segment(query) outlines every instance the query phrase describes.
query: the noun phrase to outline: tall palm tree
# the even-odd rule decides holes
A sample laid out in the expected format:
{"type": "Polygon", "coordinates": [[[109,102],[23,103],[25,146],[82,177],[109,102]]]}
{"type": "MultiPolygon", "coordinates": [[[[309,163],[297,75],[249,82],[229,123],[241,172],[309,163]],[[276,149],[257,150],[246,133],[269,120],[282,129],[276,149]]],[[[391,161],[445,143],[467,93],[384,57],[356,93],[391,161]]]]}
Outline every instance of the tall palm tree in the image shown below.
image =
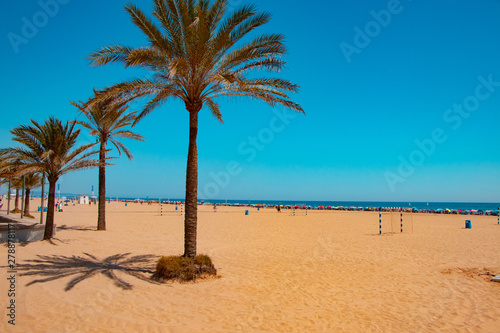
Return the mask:
{"type": "Polygon", "coordinates": [[[116,148],[121,157],[122,150],[131,161],[133,156],[127,147],[116,139],[123,138],[144,141],[143,137],[128,130],[123,130],[124,127],[132,126],[136,118],[136,112],[127,112],[128,107],[118,103],[115,103],[111,100],[105,100],[93,104],[87,107],[84,103],[71,103],[76,107],[84,114],[88,121],[76,121],[74,122],[90,130],[90,135],[95,136],[100,144],[99,157],[100,166],[99,167],[99,198],[98,215],[97,230],[106,230],[105,212],[106,198],[106,163],[108,150],[105,148],[109,142],[116,148]]]}
{"type": "Polygon", "coordinates": [[[154,0],[153,13],[158,22],[153,21],[134,5],[128,4],[124,7],[130,15],[134,24],[145,34],[149,42],[146,46],[134,48],[121,45],[105,46],[89,56],[92,66],[99,66],[111,63],[122,63],[127,67],[131,66],[144,68],[155,73],[151,78],[137,78],[113,85],[99,92],[96,100],[111,98],[117,98],[125,102],[144,97],[148,99],[136,122],[173,97],[180,99],[189,113],[189,144],[186,177],[186,196],[184,256],[192,258],[196,255],[198,168],[197,146],[198,114],[205,105],[217,119],[222,123],[222,116],[219,105],[216,101],[219,97],[235,96],[261,100],[272,106],[281,105],[299,112],[303,112],[301,106],[291,101],[286,92],[298,92],[298,86],[286,80],[268,77],[258,77],[254,71],[281,71],[286,63],[281,58],[286,52],[283,34],[263,34],[243,44],[242,39],[254,29],[267,23],[271,19],[268,13],[258,13],[254,5],[247,5],[229,13],[229,0],[154,0]]]}
{"type": "Polygon", "coordinates": [[[54,222],[55,191],[56,183],[61,176],[69,172],[85,168],[94,167],[99,165],[97,161],[88,158],[97,152],[88,152],[88,149],[96,144],[91,144],[75,147],[81,130],[74,128],[75,124],[68,123],[64,124],[58,119],[54,117],[50,117],[42,125],[34,120],[31,120],[32,125],[22,125],[10,131],[13,136],[13,140],[23,145],[23,147],[8,148],[0,149],[0,154],[5,154],[11,161],[18,160],[21,162],[17,171],[19,174],[40,173],[45,172],[49,183],[49,191],[46,223],[44,239],[51,239],[53,234],[54,222]]]}

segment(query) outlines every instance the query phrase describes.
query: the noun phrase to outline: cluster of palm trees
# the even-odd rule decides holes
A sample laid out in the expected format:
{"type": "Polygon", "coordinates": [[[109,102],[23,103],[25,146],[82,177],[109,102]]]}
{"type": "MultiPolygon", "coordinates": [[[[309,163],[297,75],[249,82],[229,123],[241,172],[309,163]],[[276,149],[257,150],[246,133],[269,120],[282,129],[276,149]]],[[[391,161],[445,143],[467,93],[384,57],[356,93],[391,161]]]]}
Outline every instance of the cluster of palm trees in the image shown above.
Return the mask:
{"type": "Polygon", "coordinates": [[[5,178],[0,181],[0,184],[9,184],[9,189],[15,189],[16,193],[14,202],[16,204],[12,213],[21,213],[27,217],[34,218],[30,213],[30,202],[31,190],[37,188],[41,185],[42,178],[37,174],[29,174],[19,177],[13,177],[5,178]],[[19,208],[19,198],[21,190],[25,190],[24,197],[24,202],[22,212],[19,208]]]}
{"type": "MultiPolygon", "coordinates": [[[[127,114],[111,108],[99,112],[94,107],[93,112],[86,110],[85,116],[90,117],[88,122],[71,121],[64,124],[57,118],[51,117],[42,124],[32,119],[30,125],[22,125],[11,130],[14,141],[20,143],[21,147],[4,148],[0,150],[0,155],[2,162],[3,177],[9,176],[10,185],[15,184],[14,188],[19,189],[23,184],[27,190],[25,198],[26,202],[24,215],[29,216],[29,190],[44,181],[42,178],[47,178],[49,185],[46,222],[44,239],[52,239],[54,224],[55,200],[56,184],[60,177],[70,172],[86,168],[97,167],[104,168],[106,164],[106,145],[108,141],[117,143],[113,135],[120,136],[124,132],[120,128],[132,123],[126,117],[133,117],[133,113],[127,114]],[[96,117],[101,117],[94,123],[95,129],[90,133],[98,136],[101,147],[100,151],[90,150],[96,143],[77,146],[78,137],[81,129],[74,129],[77,122],[85,127],[91,126],[91,119],[96,120],[96,117]],[[90,158],[99,152],[104,157],[97,160],[90,158]]],[[[100,223],[101,230],[105,230],[105,223],[100,223]]],[[[98,200],[105,201],[105,194],[98,200]]],[[[104,187],[105,179],[99,185],[104,187]]]]}
{"type": "Polygon", "coordinates": [[[184,257],[196,257],[197,220],[198,158],[197,148],[198,114],[205,106],[221,123],[223,119],[217,99],[221,97],[246,97],[263,101],[273,107],[279,105],[303,113],[301,106],[291,101],[288,92],[298,92],[299,86],[280,78],[256,76],[257,71],[280,72],[286,64],[281,58],[286,52],[283,34],[264,34],[252,39],[244,40],[250,32],[270,21],[270,14],[258,13],[256,7],[249,4],[230,12],[229,0],[153,0],[153,20],[133,4],[127,4],[125,8],[134,23],[147,37],[148,45],[140,47],[130,47],[122,45],[111,45],[100,48],[89,57],[92,66],[99,66],[111,63],[121,63],[126,67],[136,67],[148,69],[153,74],[148,78],[135,78],[95,91],[93,96],[86,102],[73,103],[87,118],[87,122],[76,121],[64,125],[57,119],[51,118],[41,125],[32,120],[32,126],[22,126],[11,131],[16,141],[25,147],[0,150],[7,161],[20,161],[20,166],[15,170],[17,174],[44,173],[49,182],[49,196],[46,235],[51,235],[52,230],[55,183],[62,174],[82,168],[99,167],[99,206],[98,229],[105,229],[105,167],[107,163],[107,143],[111,143],[130,158],[130,152],[113,137],[143,140],[141,136],[121,129],[126,126],[135,125],[153,110],[164,105],[169,98],[180,98],[189,114],[189,141],[186,176],[184,257]],[[80,131],[74,128],[75,123],[89,129],[101,145],[99,151],[89,151],[95,144],[75,148],[76,139],[80,131]],[[141,98],[145,99],[144,107],[139,114],[125,112],[130,102],[141,98]],[[98,153],[100,158],[94,160],[89,157],[98,153]]]}

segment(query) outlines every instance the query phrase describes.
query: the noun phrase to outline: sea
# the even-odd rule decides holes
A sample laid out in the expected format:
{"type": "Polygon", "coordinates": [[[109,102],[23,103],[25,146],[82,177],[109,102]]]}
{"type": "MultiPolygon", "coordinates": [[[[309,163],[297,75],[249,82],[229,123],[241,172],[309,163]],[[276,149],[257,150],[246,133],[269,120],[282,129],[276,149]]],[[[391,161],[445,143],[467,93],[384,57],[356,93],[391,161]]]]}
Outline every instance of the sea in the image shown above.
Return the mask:
{"type": "MultiPolygon", "coordinates": [[[[318,201],[296,200],[234,200],[204,199],[203,203],[238,205],[236,204],[247,205],[289,205],[317,207],[321,206],[326,207],[330,206],[333,207],[341,206],[346,207],[386,207],[411,208],[420,210],[425,209],[436,210],[440,209],[444,210],[448,209],[453,210],[466,210],[495,211],[499,210],[500,203],[460,202],[399,202],[377,201],[318,201]]],[[[134,200],[138,199],[146,201],[157,201],[160,199],[147,197],[145,198],[118,198],[121,200],[134,200]]],[[[185,199],[171,199],[161,198],[162,201],[179,202],[183,202],[185,199]]],[[[112,200],[117,199],[114,196],[112,200]]],[[[202,199],[197,201],[201,203],[202,199]]]]}
{"type": "MultiPolygon", "coordinates": [[[[487,203],[483,202],[424,202],[390,201],[319,201],[297,200],[245,200],[207,199],[199,199],[198,202],[217,204],[242,205],[289,205],[317,207],[321,206],[326,207],[330,206],[333,207],[341,206],[346,207],[360,207],[365,208],[369,207],[396,208],[411,208],[419,210],[427,209],[436,211],[440,209],[459,210],[498,211],[500,207],[500,202],[491,202],[487,203]]],[[[145,201],[161,201],[180,202],[184,202],[183,198],[133,197],[118,197],[119,200],[124,200],[131,201],[139,199],[145,201]]],[[[76,195],[69,193],[61,193],[61,197],[76,198],[76,195]]],[[[113,196],[106,199],[116,200],[117,196],[113,196]]],[[[36,193],[32,194],[39,197],[40,193],[36,193]]]]}

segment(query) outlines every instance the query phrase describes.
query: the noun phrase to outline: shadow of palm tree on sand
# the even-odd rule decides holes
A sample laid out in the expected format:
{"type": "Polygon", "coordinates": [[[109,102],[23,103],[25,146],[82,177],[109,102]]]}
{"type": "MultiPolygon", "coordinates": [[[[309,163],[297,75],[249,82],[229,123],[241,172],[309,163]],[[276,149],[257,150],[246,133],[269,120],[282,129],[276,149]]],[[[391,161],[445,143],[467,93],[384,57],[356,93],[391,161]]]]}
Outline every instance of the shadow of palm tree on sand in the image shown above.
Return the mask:
{"type": "Polygon", "coordinates": [[[82,226],[76,226],[60,225],[62,226],[57,226],[57,230],[67,230],[86,231],[94,231],[98,229],[96,227],[82,226]]]}
{"type": "Polygon", "coordinates": [[[45,277],[28,282],[27,286],[37,283],[43,283],[70,276],[77,275],[65,286],[65,291],[69,291],[79,283],[100,273],[111,279],[116,286],[125,290],[130,290],[134,287],[114,273],[118,271],[150,283],[159,284],[144,274],[154,274],[155,264],[155,259],[159,256],[151,255],[141,255],[129,257],[130,253],[112,255],[101,260],[90,254],[84,253],[85,257],[77,256],[56,256],[58,255],[47,256],[37,255],[39,259],[27,260],[28,264],[19,264],[17,267],[18,271],[22,271],[21,276],[40,276],[45,277]]]}

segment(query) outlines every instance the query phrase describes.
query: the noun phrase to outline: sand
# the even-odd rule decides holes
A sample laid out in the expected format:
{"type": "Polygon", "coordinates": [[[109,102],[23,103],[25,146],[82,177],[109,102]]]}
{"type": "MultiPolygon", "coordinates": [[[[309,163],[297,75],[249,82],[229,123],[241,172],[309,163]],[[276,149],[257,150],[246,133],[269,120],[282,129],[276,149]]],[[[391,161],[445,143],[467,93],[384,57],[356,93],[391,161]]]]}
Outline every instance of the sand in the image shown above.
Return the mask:
{"type": "MultiPolygon", "coordinates": [[[[109,256],[130,253],[126,258],[142,255],[177,255],[183,253],[183,215],[172,206],[165,205],[161,217],[158,205],[111,203],[107,207],[107,232],[96,232],[97,206],[70,205],[56,215],[57,237],[53,244],[43,241],[15,247],[18,264],[29,264],[32,259],[54,259],[66,265],[49,264],[34,276],[16,276],[16,326],[9,325],[6,314],[8,303],[7,247],[1,246],[1,289],[0,332],[500,332],[500,283],[490,282],[492,275],[500,274],[500,228],[496,217],[405,214],[402,235],[397,214],[383,213],[383,235],[378,235],[378,213],[321,211],[297,211],[295,217],[290,212],[251,208],[248,217],[243,213],[247,208],[219,207],[217,213],[209,206],[199,207],[198,252],[212,256],[220,278],[186,284],[154,284],[123,272],[132,266],[123,259],[107,262],[109,256]],[[472,220],[472,229],[464,229],[466,219],[472,220]],[[26,284],[52,277],[50,281],[26,284]]],[[[139,264],[144,269],[153,269],[154,261],[139,264]]]]}

